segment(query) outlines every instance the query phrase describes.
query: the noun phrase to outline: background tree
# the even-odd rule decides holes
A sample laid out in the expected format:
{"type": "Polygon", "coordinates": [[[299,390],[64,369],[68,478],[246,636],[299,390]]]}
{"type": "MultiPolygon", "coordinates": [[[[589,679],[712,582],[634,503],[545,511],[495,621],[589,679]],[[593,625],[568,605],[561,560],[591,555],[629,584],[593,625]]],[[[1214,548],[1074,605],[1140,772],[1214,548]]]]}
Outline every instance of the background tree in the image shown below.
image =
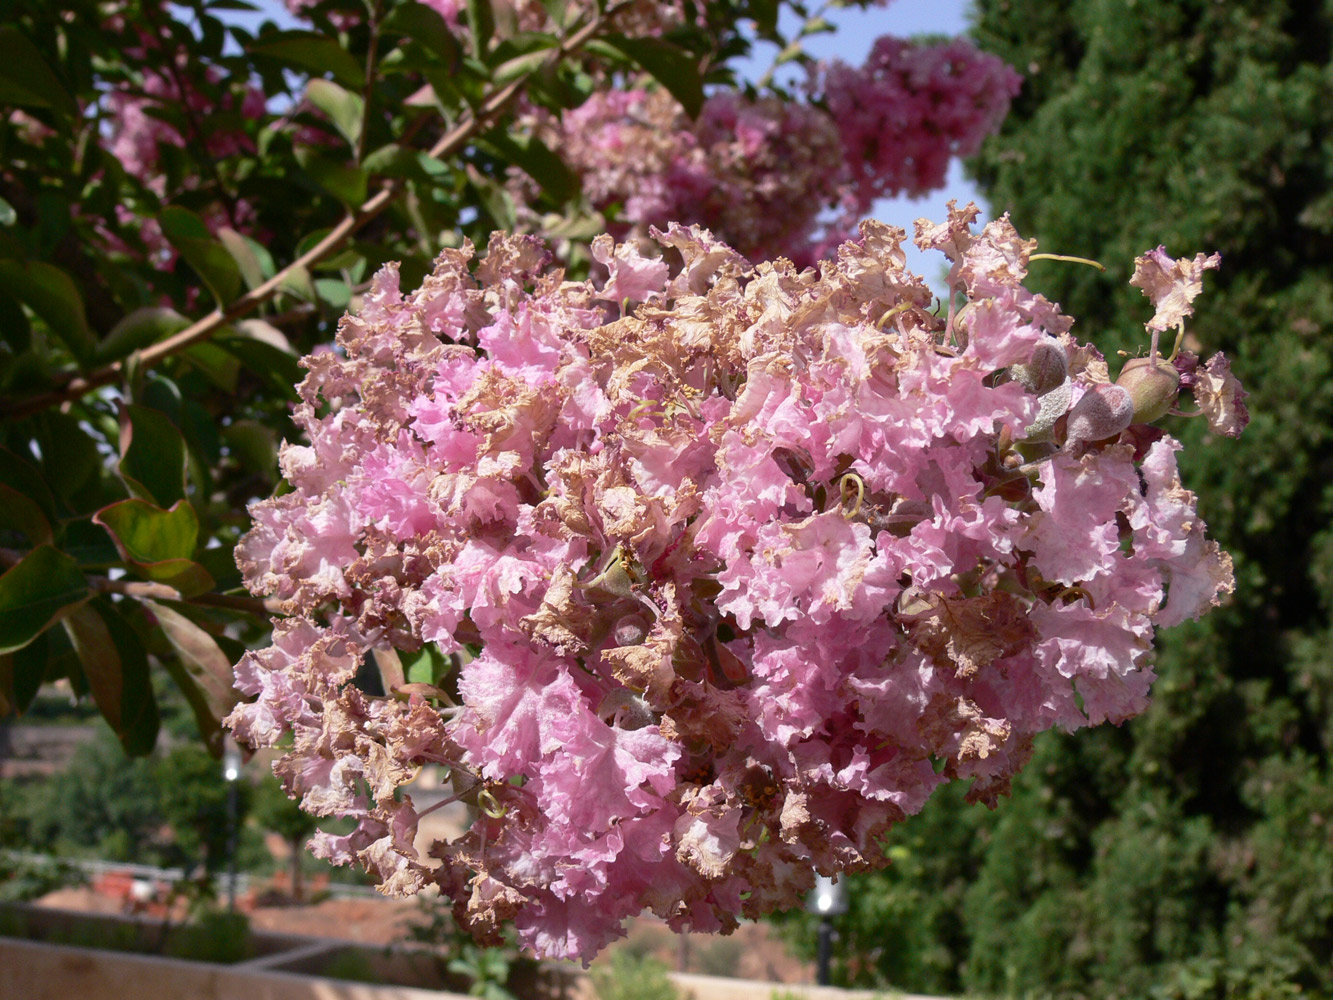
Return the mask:
{"type": "Polygon", "coordinates": [[[275,781],[265,780],[256,787],[253,816],[262,829],[276,833],[285,841],[290,851],[289,869],[292,899],[297,902],[303,901],[303,864],[305,857],[305,843],[318,827],[315,818],[300,808],[298,803],[289,798],[275,781]]]}
{"type": "Polygon", "coordinates": [[[1009,995],[1215,997],[1333,994],[1333,631],[1333,123],[1333,6],[1315,1],[1143,4],[1117,0],[1054,5],[1027,0],[981,0],[974,34],[981,45],[1025,72],[1024,88],[1000,133],[972,167],[992,206],[1048,249],[1100,259],[1110,270],[1041,264],[1032,284],[1081,319],[1075,331],[1107,348],[1128,347],[1142,302],[1123,263],[1161,241],[1170,251],[1219,250],[1224,258],[1192,328],[1205,349],[1225,349],[1248,390],[1252,422],[1237,449],[1193,447],[1207,430],[1195,422],[1166,422],[1186,443],[1183,477],[1201,495],[1200,511],[1236,561],[1237,593],[1227,610],[1161,638],[1153,706],[1121,729],[1042,738],[1035,759],[994,815],[954,819],[975,834],[930,839],[931,861],[856,883],[853,899],[922,897],[928,916],[947,898],[948,918],[928,917],[926,937],[899,934],[872,967],[847,966],[847,978],[933,991],[965,989],[1009,995]]]}
{"type": "MultiPolygon", "coordinates": [[[[10,830],[7,846],[50,849],[63,856],[84,857],[162,866],[199,867],[213,875],[226,863],[228,842],[227,785],[218,762],[199,744],[178,745],[149,757],[129,758],[105,732],[77,749],[65,771],[45,780],[6,779],[1,785],[3,815],[10,830]]],[[[240,782],[237,818],[242,830],[250,805],[250,782],[240,782]]],[[[256,859],[258,846],[246,837],[240,844],[244,860],[256,859]]]]}

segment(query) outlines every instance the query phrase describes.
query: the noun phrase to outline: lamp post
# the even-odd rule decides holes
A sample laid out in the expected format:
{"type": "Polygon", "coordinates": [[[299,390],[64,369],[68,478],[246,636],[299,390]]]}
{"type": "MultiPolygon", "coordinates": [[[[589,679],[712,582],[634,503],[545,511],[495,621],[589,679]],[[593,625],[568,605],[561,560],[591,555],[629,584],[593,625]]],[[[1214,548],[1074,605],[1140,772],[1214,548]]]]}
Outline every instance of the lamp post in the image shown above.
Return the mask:
{"type": "Polygon", "coordinates": [[[227,819],[228,823],[227,852],[228,903],[228,910],[234,912],[236,907],[237,867],[238,783],[241,771],[242,757],[240,749],[234,742],[228,741],[224,747],[223,760],[223,775],[228,784],[227,795],[227,819]]]}
{"type": "Polygon", "coordinates": [[[828,876],[816,875],[816,883],[807,900],[807,910],[820,917],[817,945],[816,983],[821,986],[830,986],[830,963],[834,933],[832,917],[847,912],[848,904],[844,885],[828,876]]]}

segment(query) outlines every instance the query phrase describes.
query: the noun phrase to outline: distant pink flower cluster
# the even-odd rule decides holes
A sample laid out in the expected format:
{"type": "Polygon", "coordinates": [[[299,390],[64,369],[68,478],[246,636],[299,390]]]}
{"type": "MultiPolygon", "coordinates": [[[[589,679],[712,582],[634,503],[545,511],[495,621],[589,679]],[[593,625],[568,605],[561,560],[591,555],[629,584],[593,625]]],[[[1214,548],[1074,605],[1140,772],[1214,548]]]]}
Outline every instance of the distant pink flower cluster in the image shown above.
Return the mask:
{"type": "Polygon", "coordinates": [[[842,198],[843,167],[837,129],[824,113],[807,105],[766,96],[753,102],[734,92],[721,92],[707,100],[698,120],[691,124],[674,98],[662,90],[600,91],[557,123],[548,119],[538,131],[582,177],[589,202],[603,210],[617,204],[622,235],[634,224],[646,233],[646,226],[678,218],[691,218],[722,233],[741,253],[783,255],[803,264],[813,262],[811,239],[821,229],[819,217],[842,198]]]}
{"type": "MultiPolygon", "coordinates": [[[[685,4],[680,0],[637,0],[637,2],[622,8],[616,16],[616,29],[637,37],[660,34],[663,29],[681,23],[685,18],[685,4]]],[[[550,28],[550,14],[541,0],[504,0],[496,6],[502,9],[507,7],[519,29],[534,31],[550,28]]],[[[418,0],[425,6],[435,11],[452,27],[461,25],[466,5],[465,0],[418,0]]],[[[359,23],[364,14],[364,5],[342,1],[331,12],[335,24],[341,27],[359,23]]],[[[301,16],[311,9],[321,5],[325,0],[284,0],[287,10],[294,15],[301,16]]],[[[593,4],[583,4],[590,9],[593,4]]]]}
{"type": "Polygon", "coordinates": [[[858,68],[836,61],[814,74],[811,84],[839,128],[849,169],[853,172],[857,210],[865,213],[876,199],[903,193],[914,197],[944,186],[949,160],[976,154],[986,136],[998,129],[1021,85],[1021,76],[997,57],[980,51],[963,38],[940,44],[922,44],[890,36],[878,38],[864,65],[858,68]]]}
{"type": "MultiPolygon", "coordinates": [[[[1230,559],[1209,539],[1175,467],[1179,444],[1102,399],[1111,384],[1102,356],[1069,336],[1070,319],[1022,285],[1033,248],[1004,218],[973,232],[975,207],[917,227],[917,244],[948,255],[956,308],[940,316],[922,279],[904,270],[903,231],[870,222],[815,272],[782,261],[754,265],[698,227],[653,231],[660,259],[602,236],[592,246],[606,283],[567,282],[536,238],[496,235],[479,263],[471,246],[445,251],[419,290],[403,292],[393,264],[378,273],[361,310],[340,323],[337,350],[309,356],[296,417],[310,441],[283,446],[281,464],[292,491],[252,506],[254,526],[237,551],[249,588],[286,603],[270,648],[248,653],[236,667],[236,688],[253,698],[227,720],[238,738],[257,747],[293,739],[275,770],[311,813],[357,818],[353,833],[315,837],[318,856],[364,865],[391,895],[436,885],[454,901],[456,918],[484,940],[512,921],[524,945],[543,956],[588,958],[621,933],[624,918],[650,909],[675,928],[714,932],[802,900],[815,876],[885,866],[880,840],[948,780],[970,781],[969,798],[992,804],[1030,754],[1034,733],[1126,719],[1146,707],[1154,631],[1200,615],[1232,588],[1230,559]],[[476,819],[464,835],[417,853],[418,814],[406,785],[425,763],[445,765],[476,819]],[[453,659],[455,674],[405,678],[395,655],[429,643],[453,659]],[[350,683],[364,656],[375,650],[389,694],[372,697],[350,683]]],[[[1194,298],[1184,275],[1153,284],[1153,302],[1194,298]]]]}
{"type": "MultiPolygon", "coordinates": [[[[151,113],[154,108],[184,108],[200,123],[207,123],[212,115],[231,110],[232,102],[229,94],[219,103],[197,89],[188,89],[183,95],[177,80],[167,73],[152,69],[143,71],[143,85],[132,90],[126,87],[113,90],[106,96],[110,130],[104,142],[106,148],[121,164],[127,172],[159,193],[165,179],[160,175],[161,147],[185,148],[187,139],[176,126],[151,113]]],[[[254,151],[254,143],[240,130],[208,129],[198,139],[208,156],[219,159],[254,151]]],[[[238,109],[242,117],[255,120],[263,116],[266,106],[264,93],[254,86],[247,88],[238,109]]]]}
{"type": "Polygon", "coordinates": [[[887,36],[879,39],[863,68],[836,63],[814,72],[809,86],[817,101],[808,105],[767,96],[752,100],[730,90],[712,95],[694,122],[666,92],[638,90],[600,92],[558,121],[539,117],[536,131],[583,177],[591,203],[604,211],[618,205],[618,220],[628,226],[665,225],[669,219],[689,218],[709,227],[745,255],[785,255],[799,265],[812,263],[855,232],[856,223],[876,199],[902,192],[917,194],[943,185],[949,159],[976,152],[982,139],[1001,123],[1021,80],[1004,62],[960,39],[943,44],[923,44],[887,36]]]}
{"type": "MultiPolygon", "coordinates": [[[[192,85],[183,66],[179,77],[158,69],[144,69],[141,87],[122,86],[109,92],[105,97],[110,127],[102,141],[107,152],[159,199],[168,200],[179,192],[167,191],[167,178],[162,165],[163,148],[184,148],[194,140],[208,157],[218,160],[256,151],[251,137],[239,128],[212,128],[216,115],[237,109],[243,119],[258,120],[266,113],[266,101],[261,89],[249,85],[238,101],[229,91],[219,101],[192,85]],[[188,121],[199,122],[200,136],[186,136],[178,127],[153,113],[154,109],[183,109],[188,121]]],[[[117,221],[122,228],[136,228],[138,237],[159,269],[172,269],[177,253],[166,239],[156,219],[121,204],[116,207],[117,221]]],[[[212,233],[228,226],[248,233],[255,214],[253,206],[241,198],[226,206],[221,198],[205,208],[201,215],[212,233]]],[[[111,249],[131,253],[129,245],[105,225],[99,227],[102,239],[111,249]]],[[[192,187],[202,179],[196,176],[185,178],[184,187],[192,187]]],[[[214,70],[208,77],[216,81],[218,74],[214,70]]],[[[152,47],[152,41],[145,38],[145,46],[152,47]]],[[[146,57],[147,47],[139,54],[146,57]]]]}

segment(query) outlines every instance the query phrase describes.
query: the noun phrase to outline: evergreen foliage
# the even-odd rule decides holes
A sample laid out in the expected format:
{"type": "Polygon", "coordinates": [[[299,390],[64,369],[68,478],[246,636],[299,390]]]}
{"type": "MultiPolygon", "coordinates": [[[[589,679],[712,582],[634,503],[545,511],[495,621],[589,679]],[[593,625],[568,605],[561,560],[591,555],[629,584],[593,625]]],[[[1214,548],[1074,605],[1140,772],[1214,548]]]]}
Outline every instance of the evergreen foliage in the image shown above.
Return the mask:
{"type": "Polygon", "coordinates": [[[1236,560],[1237,594],[1224,611],[1161,636],[1153,707],[1121,728],[1045,737],[1010,798],[988,817],[936,802],[894,838],[907,863],[853,884],[848,955],[875,936],[895,942],[865,966],[843,968],[845,979],[927,991],[962,990],[1010,996],[1216,998],[1333,995],[1333,512],[1333,65],[1333,4],[1295,0],[1211,2],[980,0],[975,38],[1027,77],[1012,114],[972,167],[995,212],[1010,211],[1018,230],[1048,249],[1104,260],[1108,273],[1056,262],[1035,263],[1031,284],[1081,319],[1075,335],[1128,351],[1144,304],[1124,263],[1161,241],[1172,254],[1222,251],[1222,270],[1209,275],[1192,330],[1204,350],[1225,349],[1248,390],[1252,422],[1236,448],[1196,447],[1207,428],[1174,417],[1165,424],[1186,442],[1182,477],[1201,495],[1200,512],[1236,560]]]}

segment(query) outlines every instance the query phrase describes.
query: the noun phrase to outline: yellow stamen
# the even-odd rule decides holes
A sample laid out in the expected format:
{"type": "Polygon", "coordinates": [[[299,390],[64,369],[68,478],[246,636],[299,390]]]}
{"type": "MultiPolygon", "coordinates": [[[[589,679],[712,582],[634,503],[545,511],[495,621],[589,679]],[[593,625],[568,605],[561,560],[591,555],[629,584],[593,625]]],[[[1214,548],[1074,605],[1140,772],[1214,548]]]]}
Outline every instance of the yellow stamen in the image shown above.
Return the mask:
{"type": "Polygon", "coordinates": [[[1077,256],[1046,253],[1033,254],[1029,258],[1029,262],[1040,260],[1056,260],[1068,262],[1082,263],[1095,268],[1104,273],[1107,269],[1103,264],[1094,260],[1077,256]]]}
{"type": "Polygon", "coordinates": [[[904,302],[888,310],[876,321],[875,326],[877,330],[883,330],[884,326],[889,319],[898,314],[905,311],[911,307],[911,302],[904,302]]]}
{"type": "Polygon", "coordinates": [[[863,502],[865,493],[865,484],[859,475],[850,472],[843,475],[840,479],[839,485],[840,495],[846,496],[849,486],[854,486],[856,493],[856,499],[852,509],[844,511],[844,516],[850,520],[858,514],[863,502]]]}
{"type": "Polygon", "coordinates": [[[1185,329],[1183,321],[1177,325],[1177,332],[1176,337],[1171,355],[1165,360],[1170,363],[1174,362],[1180,351],[1185,334],[1185,329]]]}
{"type": "Polygon", "coordinates": [[[506,815],[508,810],[508,806],[502,806],[488,789],[484,789],[477,795],[477,805],[488,817],[499,819],[506,815]]]}

